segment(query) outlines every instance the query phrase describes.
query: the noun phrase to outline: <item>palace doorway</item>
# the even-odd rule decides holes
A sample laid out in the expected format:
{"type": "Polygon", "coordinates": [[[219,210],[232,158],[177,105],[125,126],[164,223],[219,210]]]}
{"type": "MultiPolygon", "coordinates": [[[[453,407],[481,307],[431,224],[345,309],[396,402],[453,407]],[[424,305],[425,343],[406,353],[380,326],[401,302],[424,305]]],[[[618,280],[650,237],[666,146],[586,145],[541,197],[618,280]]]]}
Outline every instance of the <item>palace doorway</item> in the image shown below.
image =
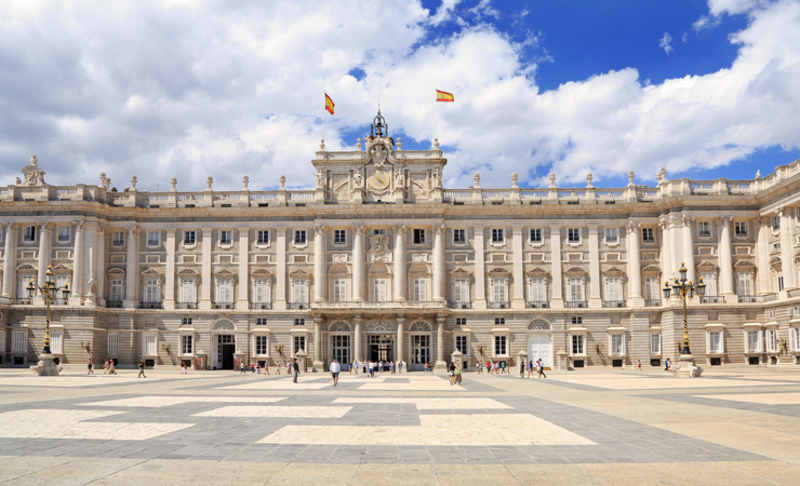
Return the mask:
{"type": "Polygon", "coordinates": [[[394,335],[369,335],[369,351],[368,355],[370,360],[374,362],[385,361],[392,361],[394,358],[394,335]]]}
{"type": "Polygon", "coordinates": [[[425,371],[425,364],[431,361],[431,336],[427,334],[422,335],[412,335],[411,340],[412,344],[411,349],[411,358],[410,371],[425,371]]]}
{"type": "Polygon", "coordinates": [[[549,335],[538,334],[529,336],[528,341],[528,359],[535,363],[538,359],[542,359],[544,367],[552,367],[553,363],[552,356],[552,351],[551,336],[549,335]]]}
{"type": "Polygon", "coordinates": [[[234,354],[236,350],[235,338],[234,335],[221,334],[217,336],[217,369],[230,370],[234,370],[234,354]]]}

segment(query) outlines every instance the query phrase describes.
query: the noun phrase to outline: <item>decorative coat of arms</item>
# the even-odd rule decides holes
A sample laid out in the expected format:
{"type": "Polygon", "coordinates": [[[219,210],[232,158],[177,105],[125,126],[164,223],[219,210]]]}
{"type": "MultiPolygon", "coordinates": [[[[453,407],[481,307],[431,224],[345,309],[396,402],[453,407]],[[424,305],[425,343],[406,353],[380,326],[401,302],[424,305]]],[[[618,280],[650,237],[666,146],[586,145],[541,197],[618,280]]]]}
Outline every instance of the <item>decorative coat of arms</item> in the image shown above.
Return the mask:
{"type": "Polygon", "coordinates": [[[388,236],[379,234],[371,236],[369,240],[370,244],[370,248],[367,253],[367,258],[369,262],[380,262],[389,263],[391,260],[391,254],[388,246],[389,240],[388,236]]]}

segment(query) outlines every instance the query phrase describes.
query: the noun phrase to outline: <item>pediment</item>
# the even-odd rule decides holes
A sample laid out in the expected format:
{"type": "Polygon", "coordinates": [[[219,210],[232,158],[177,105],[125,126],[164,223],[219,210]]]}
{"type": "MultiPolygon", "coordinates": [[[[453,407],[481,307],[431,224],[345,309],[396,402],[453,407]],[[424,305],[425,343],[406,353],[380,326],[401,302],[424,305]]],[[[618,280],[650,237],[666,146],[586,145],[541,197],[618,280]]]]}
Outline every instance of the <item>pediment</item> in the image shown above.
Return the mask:
{"type": "Polygon", "coordinates": [[[153,267],[151,267],[140,273],[142,274],[140,275],[149,276],[162,276],[165,274],[164,273],[157,269],[153,267]]]}
{"type": "Polygon", "coordinates": [[[536,267],[532,269],[527,271],[526,274],[528,275],[541,276],[545,276],[550,274],[544,269],[540,267],[536,267]]]}
{"type": "Polygon", "coordinates": [[[660,267],[656,265],[649,265],[641,269],[642,272],[656,273],[660,273],[661,271],[660,267]]]}
{"type": "Polygon", "coordinates": [[[463,268],[459,267],[458,267],[450,272],[451,275],[469,275],[470,273],[469,271],[463,268]]]}
{"type": "Polygon", "coordinates": [[[234,272],[227,268],[222,268],[213,273],[216,276],[223,277],[233,277],[237,275],[236,272],[234,272]]]}
{"type": "Polygon", "coordinates": [[[716,269],[717,267],[718,266],[714,263],[706,260],[702,261],[695,266],[698,268],[712,268],[716,269]]]}
{"type": "Polygon", "coordinates": [[[192,276],[199,275],[199,272],[192,268],[183,268],[176,273],[179,275],[188,276],[192,276]]]}
{"type": "Polygon", "coordinates": [[[251,272],[252,275],[259,276],[271,276],[272,272],[264,268],[260,268],[251,272]]]}
{"type": "Polygon", "coordinates": [[[753,261],[747,260],[741,260],[734,263],[733,267],[737,268],[742,267],[756,267],[755,263],[753,261]]]}
{"type": "Polygon", "coordinates": [[[493,269],[488,272],[489,275],[506,275],[510,273],[507,269],[500,267],[498,267],[493,269]]]}
{"type": "Polygon", "coordinates": [[[68,272],[72,271],[72,268],[62,263],[60,263],[51,269],[55,272],[68,272]]]}
{"type": "Polygon", "coordinates": [[[107,275],[125,275],[126,273],[127,272],[123,269],[119,268],[112,268],[107,271],[107,275]]]}
{"type": "Polygon", "coordinates": [[[36,267],[30,264],[22,264],[17,267],[16,270],[21,271],[31,270],[36,271],[37,269],[36,267]]]}

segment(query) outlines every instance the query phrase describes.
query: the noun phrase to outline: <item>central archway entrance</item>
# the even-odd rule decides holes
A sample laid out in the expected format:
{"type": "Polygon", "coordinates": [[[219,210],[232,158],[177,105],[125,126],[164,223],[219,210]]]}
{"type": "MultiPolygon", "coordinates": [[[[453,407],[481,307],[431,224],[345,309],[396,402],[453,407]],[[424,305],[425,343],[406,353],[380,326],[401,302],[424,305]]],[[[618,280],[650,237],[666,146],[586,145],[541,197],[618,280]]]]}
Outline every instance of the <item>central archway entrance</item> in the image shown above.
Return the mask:
{"type": "Polygon", "coordinates": [[[234,355],[236,347],[234,335],[222,334],[217,335],[217,364],[218,369],[229,370],[234,370],[234,355]]]}
{"type": "Polygon", "coordinates": [[[369,359],[374,362],[385,361],[392,361],[394,356],[394,335],[370,335],[368,344],[369,348],[369,359]]]}

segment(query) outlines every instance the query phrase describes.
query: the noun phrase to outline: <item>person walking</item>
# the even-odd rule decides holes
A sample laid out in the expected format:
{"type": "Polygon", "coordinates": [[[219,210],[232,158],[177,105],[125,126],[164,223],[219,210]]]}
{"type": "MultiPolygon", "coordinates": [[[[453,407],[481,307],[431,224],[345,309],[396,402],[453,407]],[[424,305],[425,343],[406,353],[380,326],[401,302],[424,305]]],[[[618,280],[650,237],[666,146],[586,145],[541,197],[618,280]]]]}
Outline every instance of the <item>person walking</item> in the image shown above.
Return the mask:
{"type": "Polygon", "coordinates": [[[455,371],[456,367],[454,362],[451,362],[450,364],[448,373],[450,378],[450,386],[454,385],[455,381],[455,371]]]}
{"type": "Polygon", "coordinates": [[[402,361],[398,361],[397,364],[397,372],[399,375],[402,371],[402,366],[403,362],[402,361]]]}
{"type": "Polygon", "coordinates": [[[369,361],[368,366],[369,374],[371,378],[374,378],[375,367],[375,363],[371,361],[369,361]]]}
{"type": "Polygon", "coordinates": [[[240,369],[240,373],[242,374],[246,374],[246,367],[245,365],[240,363],[239,367],[240,369]]]}
{"type": "Polygon", "coordinates": [[[144,373],[145,366],[145,362],[143,358],[141,358],[138,366],[139,370],[139,373],[137,378],[142,378],[142,377],[146,378],[145,371],[144,373]]]}
{"type": "Polygon", "coordinates": [[[670,367],[670,362],[669,358],[666,358],[665,362],[665,366],[664,370],[667,371],[669,371],[670,367]]]}
{"type": "Polygon", "coordinates": [[[188,371],[186,361],[182,361],[181,372],[181,374],[188,374],[188,371]]]}
{"type": "Polygon", "coordinates": [[[461,385],[462,381],[462,371],[460,366],[456,366],[455,371],[454,369],[455,375],[455,380],[456,384],[461,385]]]}
{"type": "Polygon", "coordinates": [[[641,364],[641,360],[637,360],[637,367],[638,371],[640,371],[641,373],[642,369],[641,364]]]}
{"type": "Polygon", "coordinates": [[[88,373],[86,374],[93,374],[93,362],[91,358],[88,359],[87,369],[88,367],[88,373]]]}
{"type": "Polygon", "coordinates": [[[103,369],[104,367],[104,375],[108,374],[109,363],[107,362],[110,360],[106,359],[104,362],[103,369]]]}
{"type": "Polygon", "coordinates": [[[265,376],[270,374],[269,371],[269,361],[267,358],[265,361],[264,368],[264,372],[265,376]]]}
{"type": "Polygon", "coordinates": [[[254,368],[257,374],[261,374],[261,370],[260,365],[257,359],[254,363],[254,368]]]}
{"type": "Polygon", "coordinates": [[[115,363],[113,359],[109,359],[109,375],[116,375],[117,373],[115,367],[115,363]]]}
{"type": "Polygon", "coordinates": [[[528,378],[531,378],[533,373],[534,365],[534,364],[533,360],[530,360],[528,364],[528,378]]]}
{"type": "Polygon", "coordinates": [[[525,377],[525,372],[526,364],[524,360],[522,360],[520,361],[519,370],[520,376],[523,380],[525,377]]]}
{"type": "Polygon", "coordinates": [[[544,367],[543,360],[539,359],[537,362],[537,371],[539,375],[539,378],[546,378],[546,376],[544,372],[544,367]]]}
{"type": "Polygon", "coordinates": [[[296,358],[294,358],[292,365],[294,373],[294,378],[293,382],[298,384],[298,377],[300,372],[299,365],[296,358]]]}
{"type": "Polygon", "coordinates": [[[332,375],[334,386],[338,385],[339,374],[341,370],[341,367],[336,358],[335,357],[329,367],[331,375],[332,375]]]}
{"type": "Polygon", "coordinates": [[[292,363],[291,361],[287,361],[286,364],[286,371],[287,375],[291,374],[292,372],[292,363]]]}

